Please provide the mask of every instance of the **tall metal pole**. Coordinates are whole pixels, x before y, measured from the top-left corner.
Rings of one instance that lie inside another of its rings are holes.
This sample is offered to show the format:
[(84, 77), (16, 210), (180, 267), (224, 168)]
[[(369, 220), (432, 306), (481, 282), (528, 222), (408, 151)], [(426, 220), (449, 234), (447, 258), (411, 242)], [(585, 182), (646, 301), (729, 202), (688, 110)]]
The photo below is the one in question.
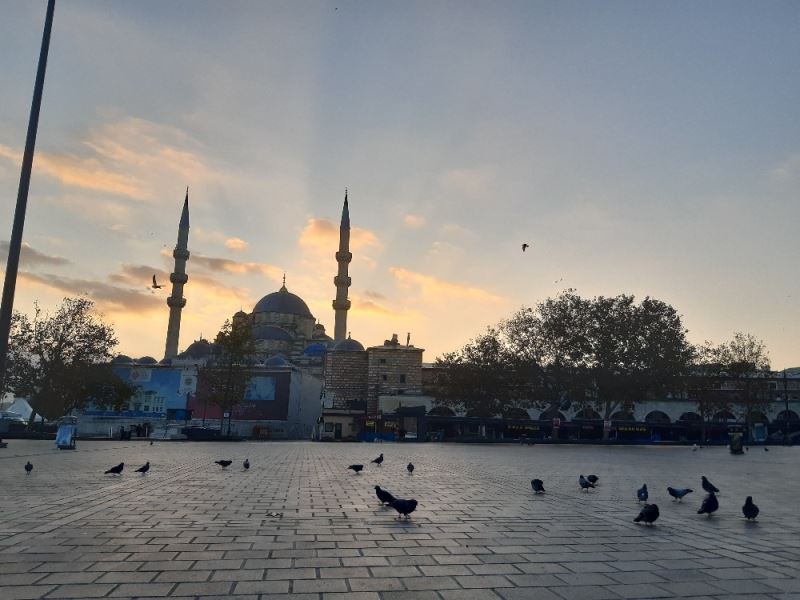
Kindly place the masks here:
[(789, 445), (790, 437), (790, 432), (789, 428), (790, 424), (789, 414), (789, 400), (788, 391), (787, 372), (785, 368), (783, 371), (784, 394), (785, 410), (785, 432), (784, 441), (786, 445)]
[(21, 246), (34, 151), (50, 40), (55, 0), (48, 0), (45, 22), (32, 103), (22, 164), (20, 180), (8, 255), (0, 312), (0, 395), (2, 395), (11, 322)]

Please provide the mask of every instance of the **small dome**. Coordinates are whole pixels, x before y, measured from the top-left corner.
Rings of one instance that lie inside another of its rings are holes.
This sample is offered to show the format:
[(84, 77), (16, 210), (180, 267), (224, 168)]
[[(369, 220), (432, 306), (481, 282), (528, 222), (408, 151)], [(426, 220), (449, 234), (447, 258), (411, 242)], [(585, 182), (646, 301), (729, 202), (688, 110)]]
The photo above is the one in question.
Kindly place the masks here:
[(267, 367), (290, 367), (291, 365), (282, 354), (276, 354), (271, 357), (265, 361), (264, 365)]
[(248, 316), (249, 315), (242, 310), (236, 312), (233, 316), (234, 319), (243, 318), (247, 318)]
[(132, 358), (126, 355), (119, 354), (112, 361), (113, 364), (126, 364), (131, 363), (133, 362)]
[(303, 351), (303, 355), (315, 357), (324, 356), (327, 351), (327, 347), (323, 344), (319, 343), (312, 343), (306, 347)]
[(363, 351), (365, 350), (362, 344), (355, 340), (350, 338), (348, 338), (335, 344), (332, 350), (335, 351)]
[(178, 355), (179, 358), (188, 358), (195, 359), (208, 358), (213, 353), (215, 346), (206, 339), (201, 339), (194, 342), (183, 352)]
[(149, 356), (145, 356), (136, 360), (136, 363), (142, 365), (150, 365), (157, 364), (158, 361), (154, 358)]
[(255, 305), (253, 313), (269, 312), (274, 313), (293, 314), (314, 319), (306, 303), (298, 296), (291, 293), (284, 286), (278, 291), (265, 296)]
[(282, 341), (291, 343), (293, 339), (290, 333), (280, 327), (269, 325), (263, 325), (253, 328), (252, 333), (253, 340), (269, 340)]

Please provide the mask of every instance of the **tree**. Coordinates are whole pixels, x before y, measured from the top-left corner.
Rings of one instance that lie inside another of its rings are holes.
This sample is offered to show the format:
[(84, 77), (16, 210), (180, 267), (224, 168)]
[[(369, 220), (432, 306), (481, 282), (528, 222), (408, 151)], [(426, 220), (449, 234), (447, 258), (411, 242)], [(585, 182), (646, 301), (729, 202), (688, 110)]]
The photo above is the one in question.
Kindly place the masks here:
[(215, 339), (216, 354), (212, 362), (201, 370), (201, 377), (204, 382), (199, 392), (205, 401), (210, 401), (220, 407), (224, 413), (228, 413), (228, 435), (230, 435), (232, 410), (243, 401), (251, 378), (250, 370), (255, 361), (256, 344), (252, 337), (252, 324), (248, 319), (234, 323), (227, 319)]
[(54, 419), (86, 406), (90, 402), (113, 407), (127, 402), (134, 391), (114, 375), (107, 365), (117, 344), (115, 333), (94, 311), (94, 302), (85, 298), (65, 298), (55, 314), (47, 315), (36, 303), (33, 318), (17, 312), (13, 315), (10, 339), (8, 379), (10, 389), (18, 396), (27, 398), (33, 410), (29, 422), (33, 423), (38, 413), (47, 419)]
[(731, 410), (731, 402), (726, 392), (722, 390), (724, 381), (726, 377), (723, 352), (722, 348), (707, 341), (704, 344), (695, 348), (695, 360), (690, 373), (686, 379), (686, 388), (691, 398), (695, 400), (698, 414), (702, 417), (701, 432), (701, 442), (706, 440), (707, 425), (718, 412)]

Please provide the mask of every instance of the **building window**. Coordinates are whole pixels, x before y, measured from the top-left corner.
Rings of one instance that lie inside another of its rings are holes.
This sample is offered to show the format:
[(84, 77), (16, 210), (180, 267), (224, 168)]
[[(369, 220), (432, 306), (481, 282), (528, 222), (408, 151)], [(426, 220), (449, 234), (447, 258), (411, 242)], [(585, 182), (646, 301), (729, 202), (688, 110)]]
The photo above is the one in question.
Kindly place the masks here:
[(383, 358), (379, 360), (380, 364), (386, 364), (386, 359)]
[(405, 391), (404, 389), (398, 389), (397, 392), (398, 395), (404, 395)]
[(405, 374), (401, 374), (400, 377), (400, 383), (402, 384), (406, 383), (406, 376)]
[(387, 375), (385, 374), (382, 375), (382, 380), (385, 381), (387, 381)]
[(333, 432), (334, 428), (334, 424), (329, 422), (328, 422), (326, 423), (325, 424), (325, 432)]
[(772, 390), (777, 390), (777, 383), (775, 382), (769, 382), (769, 389)]

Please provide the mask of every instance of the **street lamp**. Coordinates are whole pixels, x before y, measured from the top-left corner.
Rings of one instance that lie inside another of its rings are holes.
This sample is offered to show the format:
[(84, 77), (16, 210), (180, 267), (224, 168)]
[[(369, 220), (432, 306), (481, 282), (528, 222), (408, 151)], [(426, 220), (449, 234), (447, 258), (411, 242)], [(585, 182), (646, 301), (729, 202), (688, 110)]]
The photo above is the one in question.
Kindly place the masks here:
[(790, 432), (789, 427), (790, 423), (789, 402), (788, 390), (787, 373), (786, 368), (784, 368), (783, 373), (784, 388), (785, 418), (785, 435), (784, 437), (785, 445), (789, 445), (790, 439)]

